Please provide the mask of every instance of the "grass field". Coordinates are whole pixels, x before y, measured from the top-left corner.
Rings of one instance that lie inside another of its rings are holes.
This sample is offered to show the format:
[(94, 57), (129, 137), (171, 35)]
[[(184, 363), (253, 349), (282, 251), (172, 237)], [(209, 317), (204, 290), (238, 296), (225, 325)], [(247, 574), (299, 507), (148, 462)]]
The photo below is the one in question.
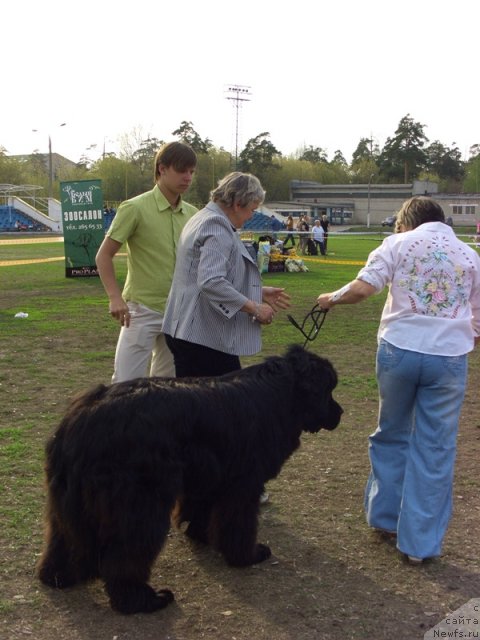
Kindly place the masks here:
[[(479, 356), (471, 354), (470, 381), (460, 435), (456, 488), (456, 511), (445, 545), (445, 558), (419, 570), (406, 566), (395, 550), (378, 543), (364, 523), (361, 498), (368, 469), (367, 436), (376, 426), (377, 395), (374, 370), (377, 325), (386, 294), (375, 296), (362, 305), (339, 307), (329, 313), (319, 336), (308, 348), (331, 359), (340, 376), (336, 397), (346, 409), (341, 426), (333, 433), (308, 436), (277, 479), (268, 486), (273, 500), (262, 512), (260, 536), (276, 553), (271, 563), (243, 571), (229, 569), (207, 551), (197, 553), (174, 531), (158, 560), (151, 582), (175, 590), (177, 603), (157, 615), (126, 618), (111, 613), (99, 584), (58, 593), (41, 588), (35, 577), (35, 565), (42, 546), (44, 494), (43, 481), (43, 448), (73, 392), (110, 379), (118, 327), (109, 315), (106, 296), (98, 278), (65, 279), (62, 242), (46, 241), (33, 244), (0, 244), (0, 542), (1, 546), (0, 639), (7, 640), (28, 637), (39, 639), (196, 640), (203, 637), (224, 640), (291, 640), (367, 638), (375, 640), (422, 638), (425, 631), (470, 598), (480, 596), (480, 500), (478, 468), (480, 415), (478, 410)], [(292, 298), (291, 315), (301, 320), (320, 292), (334, 290), (355, 276), (368, 254), (382, 239), (382, 234), (341, 235), (329, 237), (328, 256), (305, 259), (310, 272), (264, 274), (264, 283), (285, 286)], [(281, 311), (272, 326), (263, 328), (263, 352), (242, 362), (246, 365), (272, 353), (282, 353), (288, 344), (304, 340)], [(126, 260), (122, 254), (115, 259), (119, 281), (125, 277)], [(18, 312), (29, 313), (27, 318), (15, 318)]]

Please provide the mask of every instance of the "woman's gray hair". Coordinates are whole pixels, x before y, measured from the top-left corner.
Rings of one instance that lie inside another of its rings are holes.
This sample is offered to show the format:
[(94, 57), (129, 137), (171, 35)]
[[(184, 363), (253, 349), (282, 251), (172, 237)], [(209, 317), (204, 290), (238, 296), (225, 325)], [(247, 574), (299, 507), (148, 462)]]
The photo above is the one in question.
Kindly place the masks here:
[(445, 216), (443, 210), (439, 204), (431, 198), (424, 196), (415, 196), (404, 202), (400, 210), (397, 215), (395, 226), (395, 231), (399, 232), (402, 230), (411, 230), (426, 222), (445, 222)]
[(253, 203), (262, 204), (265, 198), (265, 192), (259, 180), (252, 174), (237, 172), (232, 172), (223, 178), (215, 189), (211, 191), (210, 197), (213, 202), (219, 202), (229, 207), (237, 204), (241, 207), (245, 207)]

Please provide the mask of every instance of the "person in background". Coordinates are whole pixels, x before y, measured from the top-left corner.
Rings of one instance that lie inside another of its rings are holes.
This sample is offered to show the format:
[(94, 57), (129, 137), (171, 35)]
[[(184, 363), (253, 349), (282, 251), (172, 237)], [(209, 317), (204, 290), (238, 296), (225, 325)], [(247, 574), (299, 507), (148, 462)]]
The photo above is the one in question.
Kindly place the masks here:
[(282, 230), (283, 228), (283, 223), (279, 220), (272, 214), (270, 218), (270, 224), (274, 241), (277, 241), (277, 233), (275, 232)]
[(308, 241), (308, 236), (309, 226), (307, 216), (301, 215), (297, 224), (297, 231), (299, 231), (299, 250), (302, 255), (305, 255), (307, 251)]
[(286, 222), (286, 227), (287, 233), (286, 238), (283, 245), (283, 248), (286, 248), (287, 242), (291, 242), (291, 247), (295, 247), (295, 240), (293, 230), (294, 232), (294, 220), (292, 215), (288, 215)]
[(328, 238), (329, 230), (329, 222), (328, 218), (326, 214), (323, 214), (321, 218), (321, 227), (323, 228), (324, 232), (324, 243), (325, 255), (327, 251)]
[(314, 241), (317, 248), (317, 254), (319, 250), (321, 255), (325, 255), (325, 251), (324, 230), (319, 219), (315, 220), (314, 225), (312, 228), (313, 241)]
[(396, 231), (368, 256), (367, 263), (354, 280), (335, 292), (321, 294), (317, 301), (322, 309), (332, 309), (335, 305), (359, 303), (387, 286), (389, 290), (379, 327), (376, 371), (379, 393), (379, 413), (377, 430), (369, 437), (370, 474), (365, 491), (365, 510), (368, 524), (386, 536), (396, 537), (397, 547), (413, 565), (439, 555), (452, 511), (452, 494), (457, 431), (467, 380), (467, 355), (480, 340), (480, 258), (476, 251), (458, 239), (446, 222), (440, 205), (428, 197), (413, 197), (404, 203), (397, 217)]
[[(182, 196), (191, 184), (197, 161), (195, 152), (186, 143), (172, 142), (165, 145), (157, 152), (154, 163), (155, 185), (153, 189), (122, 203), (119, 208), (96, 257), (99, 274), (109, 299), (109, 310), (112, 317), (119, 321), (121, 328), (116, 350), (112, 382), (118, 382), (148, 375), (169, 377), (174, 375), (173, 359), (162, 332), (163, 314), (174, 271), (177, 245), (184, 225), (197, 209), (183, 200)], [(116, 279), (113, 257), (125, 243), (128, 269), (125, 285), (122, 293)]]
[[(183, 230), (177, 250), (177, 261), (170, 294), (167, 302), (163, 327), (168, 345), (173, 353), (177, 377), (204, 376), (217, 376), (241, 369), (240, 356), (254, 355), (261, 350), (261, 326), (272, 324), (276, 311), (289, 307), (289, 297), (283, 288), (263, 286), (257, 263), (241, 240), (237, 232), (252, 216), (255, 209), (263, 202), (265, 193), (258, 179), (250, 174), (234, 172), (227, 175), (211, 193), (211, 199), (207, 206), (191, 218)], [(261, 503), (267, 502), (269, 496), (264, 490), (260, 498)]]

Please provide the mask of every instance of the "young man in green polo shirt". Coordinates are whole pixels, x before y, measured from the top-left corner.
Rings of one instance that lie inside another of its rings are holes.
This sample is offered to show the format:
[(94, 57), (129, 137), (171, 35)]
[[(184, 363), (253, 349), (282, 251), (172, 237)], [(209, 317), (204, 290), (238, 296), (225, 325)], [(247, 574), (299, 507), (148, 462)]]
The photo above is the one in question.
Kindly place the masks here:
[[(180, 142), (172, 142), (163, 146), (157, 153), (155, 159), (155, 188), (122, 203), (119, 207), (108, 232), (96, 256), (98, 271), (108, 297), (110, 314), (120, 322), (121, 328), (116, 350), (112, 383), (149, 375), (167, 377), (175, 375), (172, 355), (167, 346), (162, 331), (163, 313), (173, 277), (178, 239), (184, 225), (197, 209), (183, 200), (182, 195), (190, 186), (197, 162), (196, 153), (187, 145)], [(125, 243), (127, 251), (127, 276), (122, 293), (116, 279), (113, 257)]]

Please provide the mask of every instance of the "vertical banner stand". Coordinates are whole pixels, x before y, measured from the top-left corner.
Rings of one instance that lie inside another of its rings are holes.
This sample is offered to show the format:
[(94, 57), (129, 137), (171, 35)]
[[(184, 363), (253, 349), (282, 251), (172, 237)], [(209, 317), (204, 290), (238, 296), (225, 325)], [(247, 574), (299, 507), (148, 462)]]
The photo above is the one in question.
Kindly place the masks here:
[(65, 261), (66, 277), (88, 277), (99, 276), (95, 261), (96, 254), (104, 238), (103, 207), (103, 198), (101, 184), (101, 180), (83, 180), (77, 181), (60, 182), (61, 207), (64, 238)]

